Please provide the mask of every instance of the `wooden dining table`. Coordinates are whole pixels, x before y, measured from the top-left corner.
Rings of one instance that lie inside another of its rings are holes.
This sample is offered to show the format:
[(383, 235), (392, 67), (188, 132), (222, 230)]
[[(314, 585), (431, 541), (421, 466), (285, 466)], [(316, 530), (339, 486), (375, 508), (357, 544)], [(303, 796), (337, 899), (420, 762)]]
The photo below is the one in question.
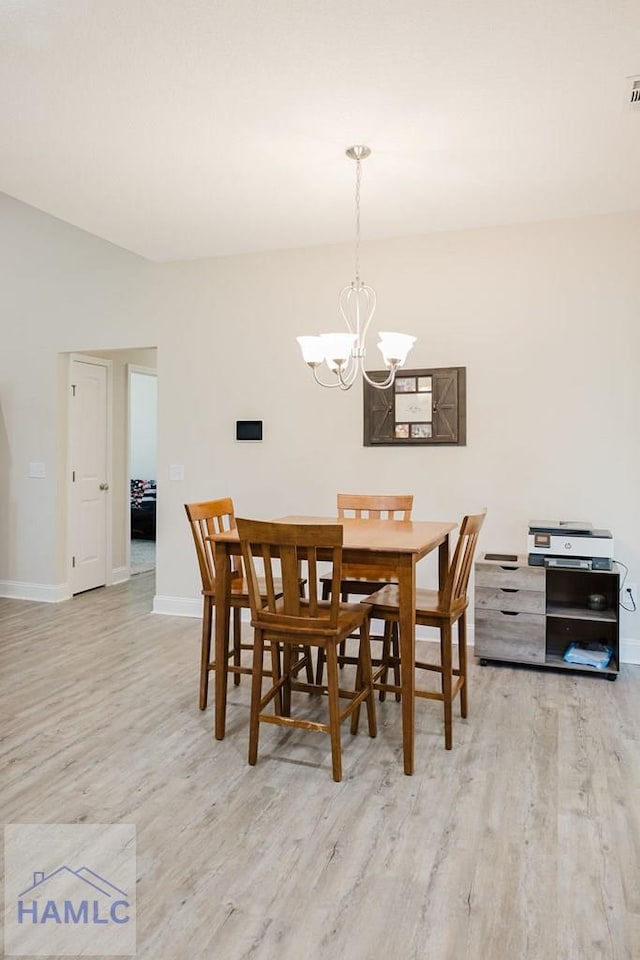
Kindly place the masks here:
[[(279, 518), (274, 522), (342, 524), (343, 528), (343, 562), (396, 569), (399, 588), (399, 636), (401, 659), (401, 696), (404, 773), (410, 776), (414, 771), (415, 741), (415, 629), (416, 565), (422, 559), (438, 547), (438, 574), (440, 587), (444, 584), (449, 566), (449, 534), (458, 525), (452, 522), (428, 521), (401, 521), (292, 515)], [(215, 663), (223, 663), (228, 644), (231, 558), (241, 553), (236, 529), (209, 537), (214, 543), (216, 579), (215, 641)], [(227, 671), (215, 669), (215, 738), (221, 740), (225, 735), (227, 684)]]

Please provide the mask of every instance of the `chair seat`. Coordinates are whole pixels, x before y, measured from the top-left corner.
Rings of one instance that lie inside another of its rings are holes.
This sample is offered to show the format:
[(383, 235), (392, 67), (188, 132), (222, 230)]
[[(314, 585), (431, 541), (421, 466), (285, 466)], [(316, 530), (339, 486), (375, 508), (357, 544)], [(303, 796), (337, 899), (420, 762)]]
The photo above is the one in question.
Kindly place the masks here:
[[(341, 579), (340, 584), (341, 595), (348, 594), (366, 595), (378, 590), (384, 585), (388, 583), (397, 583), (397, 581), (383, 577), (373, 580), (366, 577), (349, 577)], [(323, 585), (327, 582), (330, 582), (329, 578), (321, 577), (320, 581)]]
[[(452, 613), (451, 607), (447, 607), (444, 601), (442, 593), (434, 590), (420, 588), (416, 589), (416, 620), (419, 624), (423, 619), (447, 621), (451, 619)], [(397, 618), (399, 607), (399, 591), (397, 585), (390, 584), (365, 598), (362, 603), (376, 607), (371, 616), (388, 614)], [(467, 607), (466, 597), (464, 602), (454, 604), (457, 613), (458, 607), (460, 612)]]
[[(338, 611), (337, 625), (330, 627), (330, 617), (332, 605), (330, 601), (317, 601), (317, 610), (321, 620), (326, 612), (327, 631), (333, 637), (338, 633), (341, 640), (360, 628), (364, 620), (368, 615), (368, 611), (359, 603), (340, 603)], [(264, 629), (266, 638), (268, 639), (279, 632), (286, 633), (288, 628), (272, 620), (260, 619), (261, 610), (257, 610), (257, 620), (252, 620), (252, 626)], [(297, 629), (300, 635), (304, 634), (307, 639), (322, 637), (325, 631), (322, 625), (311, 628), (303, 624)], [(279, 599), (275, 605), (275, 611), (269, 616), (274, 617), (284, 614), (284, 599)], [(303, 599), (300, 604), (302, 611), (309, 608), (309, 602)]]
[[(237, 577), (232, 579), (230, 597), (232, 605), (239, 604), (245, 607), (249, 608), (249, 600), (248, 587), (246, 579), (242, 577)], [(258, 584), (261, 597), (266, 598), (267, 592), (266, 582), (263, 578), (259, 578)], [(274, 587), (276, 594), (282, 595), (283, 590), (281, 581), (274, 579)], [(203, 590), (201, 594), (214, 600), (216, 595), (215, 590)], [(301, 578), (299, 584), (302, 589), (306, 584), (306, 579)]]

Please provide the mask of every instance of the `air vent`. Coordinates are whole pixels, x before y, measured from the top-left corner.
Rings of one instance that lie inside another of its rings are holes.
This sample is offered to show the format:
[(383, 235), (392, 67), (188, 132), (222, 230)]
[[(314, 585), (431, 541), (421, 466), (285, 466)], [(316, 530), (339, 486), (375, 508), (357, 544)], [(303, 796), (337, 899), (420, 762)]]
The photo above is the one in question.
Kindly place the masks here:
[(640, 77), (630, 77), (631, 85), (629, 97), (629, 102), (631, 106), (640, 107)]

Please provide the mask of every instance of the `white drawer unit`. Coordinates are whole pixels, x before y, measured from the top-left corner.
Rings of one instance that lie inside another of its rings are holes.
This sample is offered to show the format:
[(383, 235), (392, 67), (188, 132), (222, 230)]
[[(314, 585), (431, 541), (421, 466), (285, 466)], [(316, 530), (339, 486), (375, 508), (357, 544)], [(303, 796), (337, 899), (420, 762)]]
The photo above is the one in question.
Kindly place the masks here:
[[(613, 681), (619, 670), (619, 574), (615, 571), (564, 569), (529, 565), (527, 555), (484, 553), (475, 564), (475, 654), (483, 664), (490, 660), (516, 662), (603, 674)], [(606, 670), (564, 662), (563, 654), (571, 642), (588, 642), (606, 645), (614, 652)], [(594, 610), (589, 608), (589, 595), (597, 594), (605, 605), (604, 609)]]

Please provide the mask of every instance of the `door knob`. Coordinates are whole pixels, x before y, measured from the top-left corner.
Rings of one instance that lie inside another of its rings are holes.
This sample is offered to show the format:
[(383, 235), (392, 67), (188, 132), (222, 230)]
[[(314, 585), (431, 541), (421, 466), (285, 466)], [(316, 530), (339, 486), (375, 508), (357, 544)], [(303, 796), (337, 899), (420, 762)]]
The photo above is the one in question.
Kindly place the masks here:
[(107, 483), (102, 483), (99, 485), (99, 489), (103, 491), (107, 491), (109, 488), (109, 484)]

